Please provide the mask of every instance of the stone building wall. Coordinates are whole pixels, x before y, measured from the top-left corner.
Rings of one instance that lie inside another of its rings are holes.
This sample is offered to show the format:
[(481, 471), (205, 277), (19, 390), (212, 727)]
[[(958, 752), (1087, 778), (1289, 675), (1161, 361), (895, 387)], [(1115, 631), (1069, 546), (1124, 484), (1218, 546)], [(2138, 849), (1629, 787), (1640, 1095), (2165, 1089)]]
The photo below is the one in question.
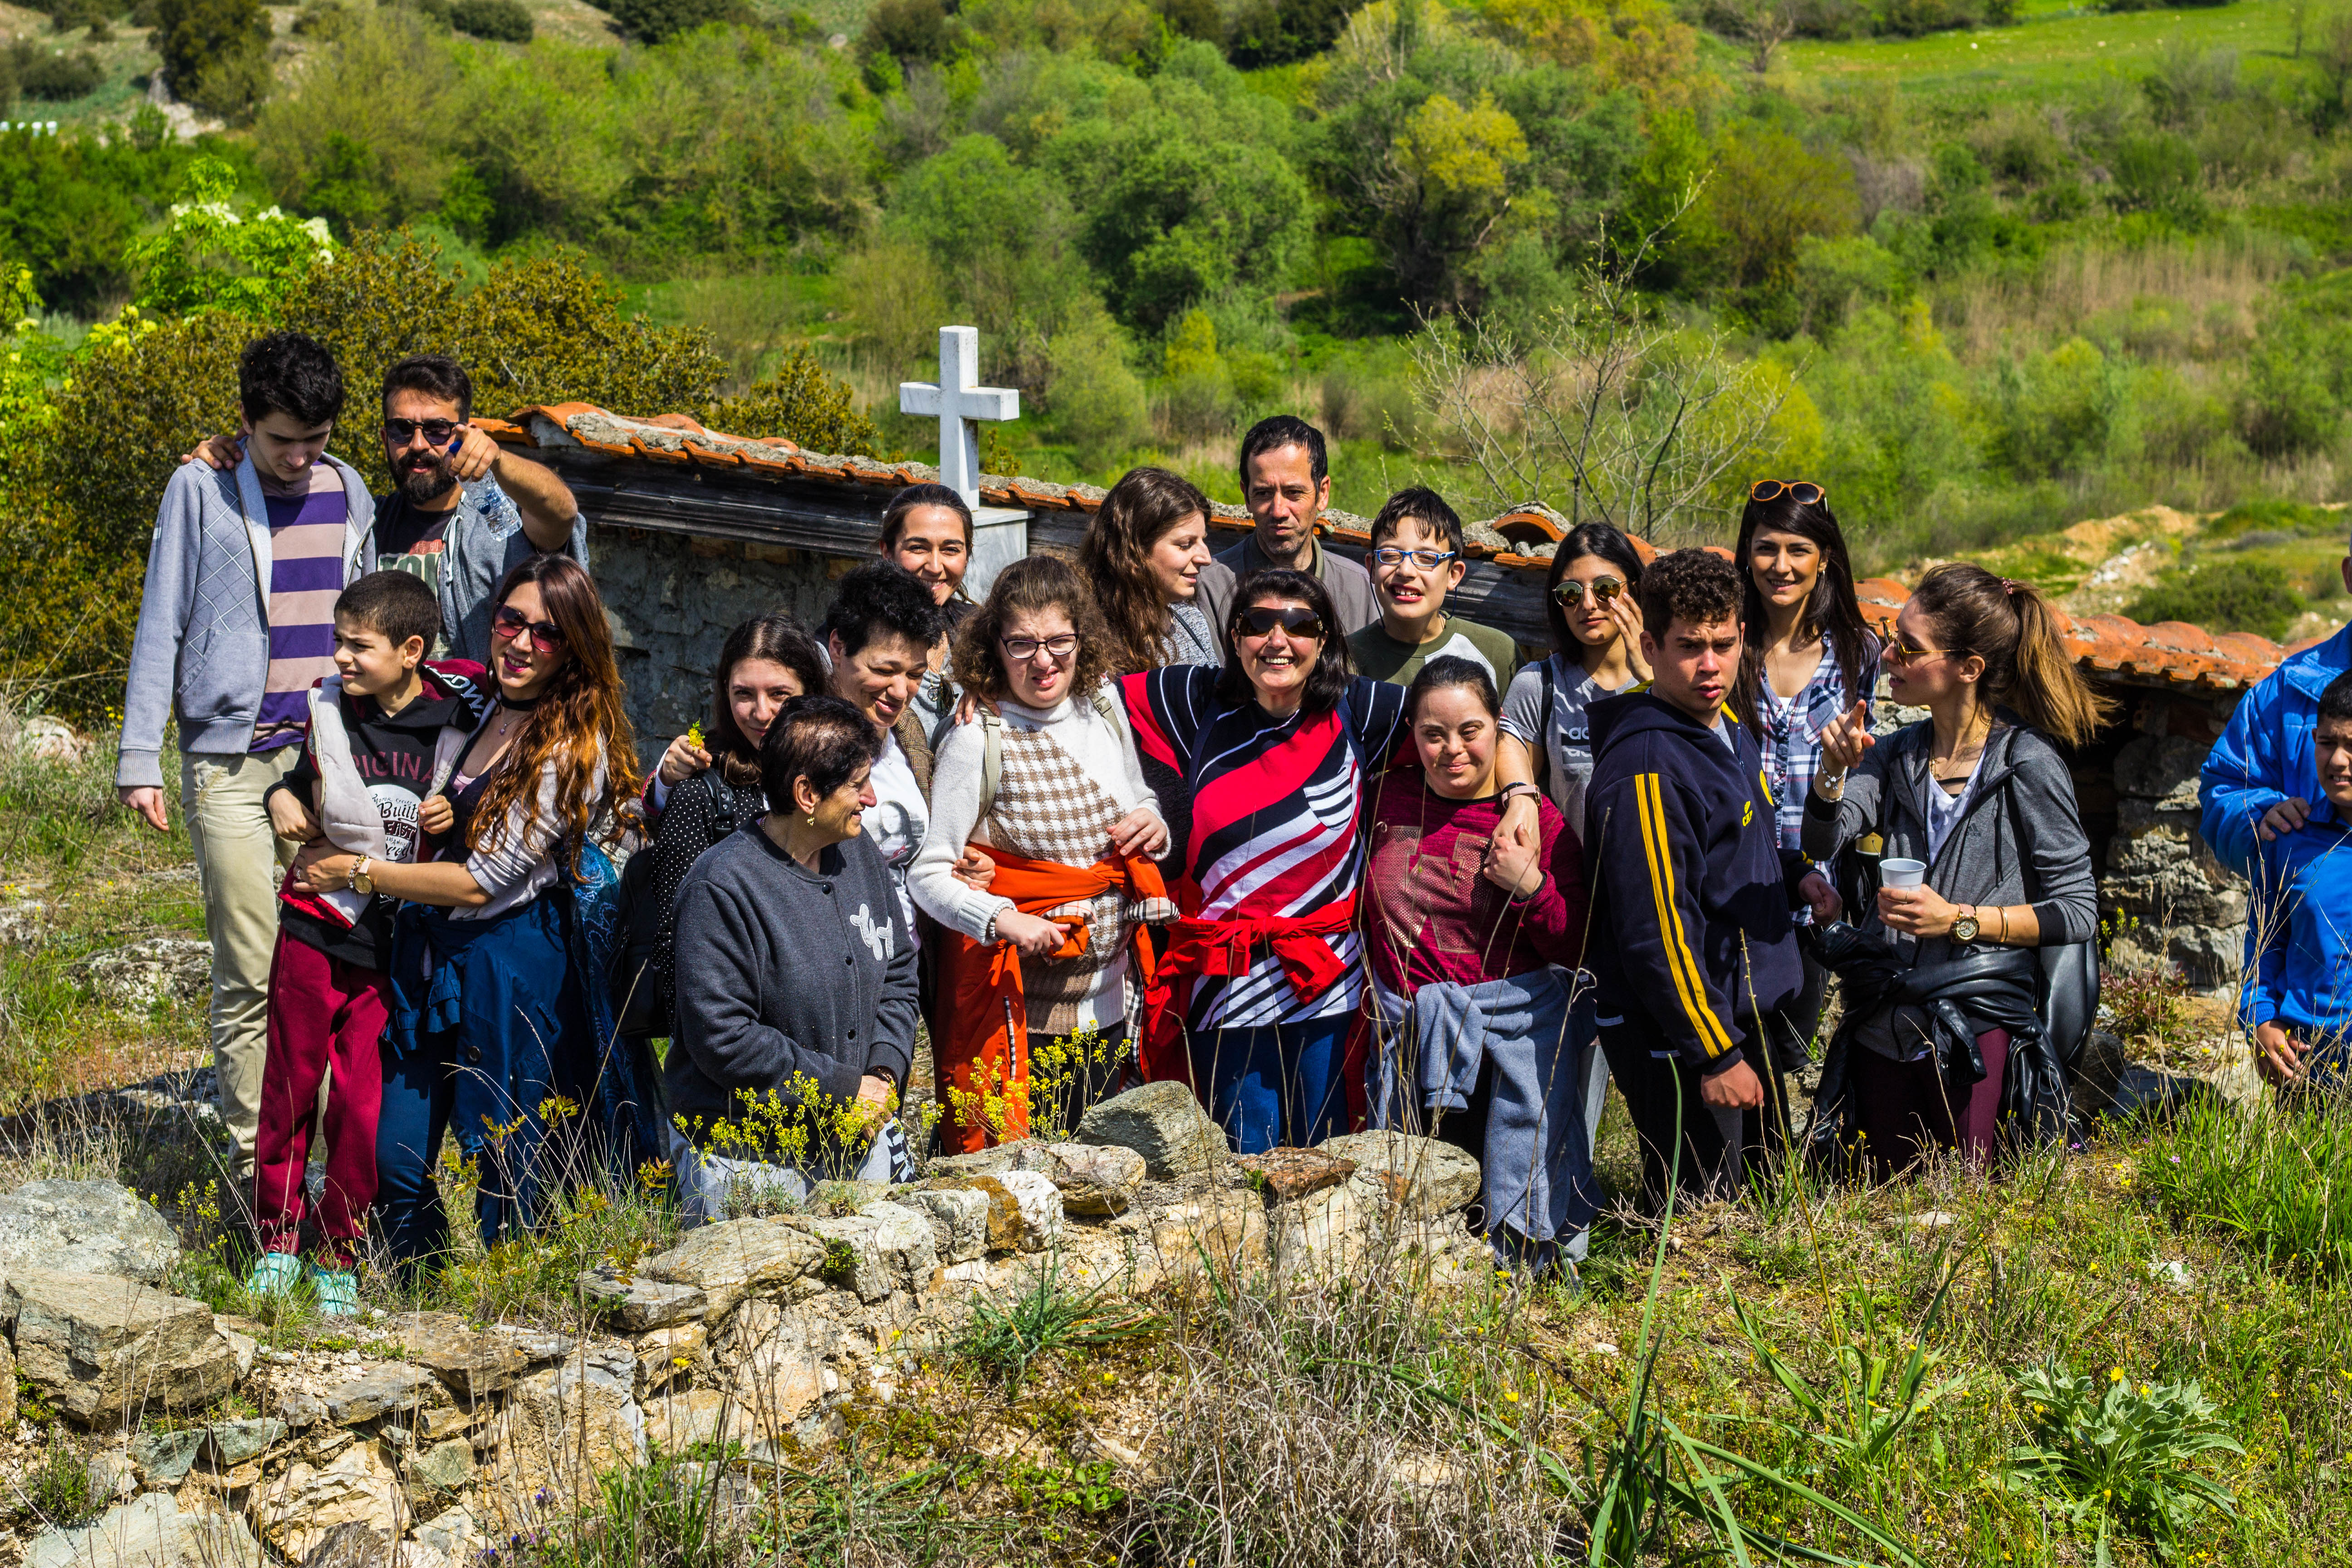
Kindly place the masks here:
[(613, 627), (641, 759), (650, 766), (672, 738), (708, 715), (713, 668), (729, 630), (759, 613), (782, 612), (804, 627), (814, 627), (831, 596), (834, 580), (859, 563), (856, 559), (775, 546), (599, 525), (591, 531), (591, 561)]
[(2225, 725), (2233, 699), (2210, 702), (2126, 692), (2128, 738), (2114, 752), (2114, 827), (2103, 848), (2100, 889), (2102, 914), (2121, 928), (2107, 953), (2111, 968), (2173, 964), (2197, 987), (2208, 990), (2234, 985), (2240, 972), (2249, 915), (2248, 883), (2217, 863), (2199, 831), (2198, 771)]

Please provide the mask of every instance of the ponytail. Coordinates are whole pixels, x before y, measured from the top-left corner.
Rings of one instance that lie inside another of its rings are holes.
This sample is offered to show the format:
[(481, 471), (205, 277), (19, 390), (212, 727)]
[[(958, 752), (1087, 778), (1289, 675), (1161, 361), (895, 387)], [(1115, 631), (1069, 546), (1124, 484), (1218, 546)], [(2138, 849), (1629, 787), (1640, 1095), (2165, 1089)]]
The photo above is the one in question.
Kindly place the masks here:
[(2070, 749), (2087, 742), (2115, 710), (2116, 703), (2091, 688), (2065, 647), (2055, 611), (2032, 584), (1998, 577), (1979, 566), (1958, 563), (1936, 566), (1923, 577), (1913, 599), (1935, 627), (1938, 643), (1956, 655), (1974, 654), (1983, 659), (1987, 669), (1980, 684), (1987, 700), (2011, 708), (2028, 725)]

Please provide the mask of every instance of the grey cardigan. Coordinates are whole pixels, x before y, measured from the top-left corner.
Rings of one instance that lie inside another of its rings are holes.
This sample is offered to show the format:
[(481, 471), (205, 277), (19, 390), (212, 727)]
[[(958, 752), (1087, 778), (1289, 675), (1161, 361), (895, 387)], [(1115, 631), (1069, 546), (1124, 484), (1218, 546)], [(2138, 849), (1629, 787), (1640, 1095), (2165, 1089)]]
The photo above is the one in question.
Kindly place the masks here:
[[(248, 750), (269, 669), (268, 605), (272, 540), (259, 482), (248, 457), (231, 470), (216, 470), (201, 462), (185, 463), (173, 475), (159, 508), (129, 668), (116, 784), (123, 788), (162, 785), (160, 755), (166, 721), (176, 714), (183, 752), (237, 754)], [(373, 508), (359, 472), (331, 456), (324, 458), (341, 480), (347, 503), (342, 577), (347, 586), (372, 565)]]
[[(2048, 740), (2001, 714), (1986, 742), (1976, 788), (1938, 856), (1930, 863), (1927, 883), (1950, 902), (1982, 906), (2032, 904), (2044, 947), (2087, 942), (2096, 930), (2097, 895), (2090, 852), (2066, 763)], [(1927, 860), (1927, 790), (1937, 787), (1929, 771), (1932, 721), (1920, 721), (1880, 741), (1847, 779), (1842, 801), (1833, 804), (1812, 793), (1805, 804), (1801, 846), (1806, 857), (1823, 861), (1854, 840), (1873, 831), (1884, 836), (1883, 856)], [(1949, 938), (1916, 939), (1887, 933), (1874, 908), (1854, 923), (1892, 940), (1897, 950), (1919, 963), (1940, 962), (1954, 955)]]

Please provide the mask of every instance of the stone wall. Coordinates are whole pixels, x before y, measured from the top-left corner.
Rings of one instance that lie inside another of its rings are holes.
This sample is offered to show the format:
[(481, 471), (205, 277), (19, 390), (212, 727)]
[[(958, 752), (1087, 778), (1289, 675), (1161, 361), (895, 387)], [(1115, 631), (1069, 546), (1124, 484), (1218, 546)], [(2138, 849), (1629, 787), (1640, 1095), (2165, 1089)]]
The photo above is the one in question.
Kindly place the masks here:
[(2194, 986), (2208, 990), (2234, 986), (2241, 968), (2249, 908), (2247, 881), (2219, 866), (2199, 831), (2198, 771), (2227, 721), (2230, 703), (2210, 704), (2177, 698), (2138, 696), (2126, 710), (2127, 734), (2113, 759), (2114, 826), (2102, 849), (2101, 914), (2121, 928), (2108, 952), (2111, 968), (2175, 964)]
[(755, 543), (601, 526), (591, 531), (591, 560), (614, 631), (641, 758), (650, 766), (671, 738), (708, 716), (712, 670), (724, 640), (732, 626), (758, 614), (781, 611), (806, 628), (815, 626), (831, 596), (833, 581), (859, 563), (850, 558)]

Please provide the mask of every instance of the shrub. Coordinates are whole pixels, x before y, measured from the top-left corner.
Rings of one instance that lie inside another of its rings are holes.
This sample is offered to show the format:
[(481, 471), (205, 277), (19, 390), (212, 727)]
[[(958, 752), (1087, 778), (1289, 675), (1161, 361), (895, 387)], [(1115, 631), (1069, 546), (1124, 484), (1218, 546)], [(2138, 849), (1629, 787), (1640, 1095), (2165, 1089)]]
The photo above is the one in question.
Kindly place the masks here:
[(734, 434), (761, 437), (783, 437), (807, 449), (832, 454), (880, 455), (880, 437), (870, 419), (856, 408), (850, 386), (825, 372), (806, 348), (795, 348), (775, 372), (741, 395), (719, 400), (706, 415), (708, 426)]
[(1715, 228), (1723, 235), (1733, 279), (1742, 286), (1785, 285), (1794, 274), (1801, 242), (1807, 237), (1847, 235), (1857, 226), (1858, 209), (1853, 174), (1845, 160), (1812, 153), (1786, 131), (1753, 125), (1734, 135), (1722, 149), (1705, 199)]
[(881, 53), (901, 63), (941, 60), (949, 55), (954, 38), (947, 9), (940, 0), (880, 0), (868, 14), (856, 47), (860, 58)]
[(2152, 1540), (2168, 1557), (2174, 1539), (2204, 1510), (2235, 1516), (2235, 1500), (2226, 1488), (2193, 1469), (2198, 1461), (2216, 1453), (2242, 1454), (2197, 1383), (2136, 1385), (2116, 1367), (2103, 1380), (2072, 1374), (2061, 1364), (2031, 1369), (2018, 1379), (2014, 1397), (2028, 1411), (2032, 1441), (2011, 1452), (2011, 1471), (2034, 1488), (2066, 1501), (2068, 1516), (2077, 1528), (2095, 1525), (2097, 1562), (2109, 1563), (2111, 1533)]
[(2125, 614), (2145, 623), (2176, 619), (2218, 631), (2250, 631), (2277, 640), (2306, 606), (2284, 571), (2273, 565), (2248, 560), (2221, 560), (2168, 572), (2128, 606)]
[(28, 42), (20, 40), (12, 48), (17, 89), (26, 97), (47, 101), (66, 101), (88, 96), (104, 81), (106, 73), (94, 53), (87, 50), (72, 55), (38, 49)]
[(481, 38), (520, 44), (530, 42), (535, 30), (532, 14), (520, 0), (458, 0), (450, 7), (449, 21), (457, 31)]
[(606, 8), (625, 37), (641, 43), (656, 43), (712, 23), (745, 19), (747, 14), (740, 0), (611, 0)]
[(266, 53), (271, 32), (270, 19), (258, 0), (153, 0), (153, 24), (150, 42), (161, 57), (164, 79), (173, 94), (223, 118), (242, 119), (267, 96), (269, 79)]
[(2169, 132), (2124, 137), (2116, 145), (2109, 160), (2113, 183), (2109, 201), (2118, 213), (2149, 212), (2189, 227), (2201, 222), (2206, 213), (2201, 172), (2195, 151), (2184, 137)]

